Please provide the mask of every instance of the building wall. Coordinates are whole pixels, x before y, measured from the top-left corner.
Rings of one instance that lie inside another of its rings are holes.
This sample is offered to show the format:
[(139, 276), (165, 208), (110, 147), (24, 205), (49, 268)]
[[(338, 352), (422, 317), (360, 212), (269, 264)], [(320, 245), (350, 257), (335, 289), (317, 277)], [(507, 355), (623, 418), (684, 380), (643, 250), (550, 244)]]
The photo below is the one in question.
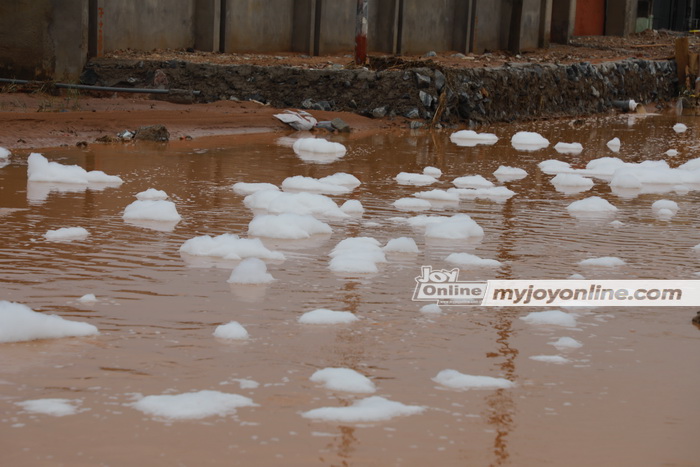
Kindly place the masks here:
[(242, 53), (251, 52), (266, 53), (292, 51), (292, 44), (293, 23), (295, 0), (268, 0), (264, 1), (254, 0), (226, 0), (226, 17), (224, 29), (224, 52)]

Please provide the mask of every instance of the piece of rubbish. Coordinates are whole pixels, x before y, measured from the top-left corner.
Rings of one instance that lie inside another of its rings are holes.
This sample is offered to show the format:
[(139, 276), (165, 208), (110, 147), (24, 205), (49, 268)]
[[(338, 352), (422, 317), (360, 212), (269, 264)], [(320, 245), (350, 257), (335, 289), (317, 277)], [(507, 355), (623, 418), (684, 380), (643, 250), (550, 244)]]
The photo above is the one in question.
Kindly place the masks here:
[(628, 111), (635, 111), (638, 105), (634, 100), (630, 99), (631, 100), (618, 100), (612, 101), (613, 106), (614, 106), (623, 110)]
[(278, 114), (274, 114), (274, 117), (298, 131), (308, 131), (315, 127), (317, 123), (317, 121), (312, 115), (305, 111), (301, 110), (294, 111), (290, 110), (285, 110), (284, 113)]

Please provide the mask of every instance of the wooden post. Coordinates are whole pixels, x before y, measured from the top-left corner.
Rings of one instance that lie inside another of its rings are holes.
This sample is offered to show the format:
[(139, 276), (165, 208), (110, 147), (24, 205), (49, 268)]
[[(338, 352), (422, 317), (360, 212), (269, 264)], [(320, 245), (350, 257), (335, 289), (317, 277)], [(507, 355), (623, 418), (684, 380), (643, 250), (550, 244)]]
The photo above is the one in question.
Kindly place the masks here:
[(368, 20), (368, 0), (357, 0), (356, 28), (355, 29), (355, 65), (361, 65), (365, 64), (367, 57), (367, 42)]
[(677, 38), (675, 42), (675, 59), (677, 66), (677, 72), (679, 84), (680, 87), (685, 88), (686, 86), (686, 69), (689, 64), (689, 41), (687, 36)]

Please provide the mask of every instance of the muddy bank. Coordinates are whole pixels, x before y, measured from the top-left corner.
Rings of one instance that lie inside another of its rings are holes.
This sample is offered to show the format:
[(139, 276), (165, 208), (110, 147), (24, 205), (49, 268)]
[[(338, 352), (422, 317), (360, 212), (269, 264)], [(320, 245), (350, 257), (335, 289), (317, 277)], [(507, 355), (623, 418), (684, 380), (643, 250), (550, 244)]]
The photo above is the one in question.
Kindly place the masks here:
[(83, 76), (84, 84), (143, 88), (158, 87), (198, 91), (198, 95), (179, 93), (174, 97), (180, 102), (230, 100), (237, 101), (254, 100), (279, 108), (304, 108), (314, 110), (351, 112), (374, 118), (404, 118), (424, 123), (469, 124), (491, 122), (506, 122), (546, 117), (575, 116), (605, 112), (613, 108), (613, 101), (631, 99), (644, 104), (663, 103), (677, 96), (676, 66), (674, 60), (653, 60), (631, 59), (595, 64), (584, 62), (569, 64), (531, 64), (511, 63), (501, 67), (465, 68), (448, 67), (429, 60), (413, 62), (396, 59), (374, 59), (371, 68), (347, 68), (341, 65), (328, 69), (306, 69), (298, 67), (249, 65), (245, 64), (221, 65), (180, 61), (109, 59), (93, 59), (87, 66)]

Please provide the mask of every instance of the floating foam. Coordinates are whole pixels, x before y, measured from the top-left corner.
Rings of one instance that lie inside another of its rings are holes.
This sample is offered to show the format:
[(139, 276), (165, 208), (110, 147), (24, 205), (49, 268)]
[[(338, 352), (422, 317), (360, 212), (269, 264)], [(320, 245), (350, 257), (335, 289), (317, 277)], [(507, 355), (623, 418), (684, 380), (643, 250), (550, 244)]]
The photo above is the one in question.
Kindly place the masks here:
[(587, 178), (577, 174), (563, 173), (559, 173), (549, 181), (555, 186), (555, 190), (560, 191), (574, 193), (586, 191), (593, 187), (594, 183), (590, 178)]
[(254, 257), (272, 260), (284, 260), (285, 258), (281, 252), (272, 251), (266, 248), (259, 239), (245, 239), (233, 234), (224, 234), (214, 237), (207, 235), (192, 238), (183, 243), (179, 250), (180, 252), (195, 256), (206, 256), (232, 260), (239, 260)]
[(84, 169), (76, 165), (63, 165), (56, 162), (49, 162), (43, 155), (36, 153), (31, 153), (27, 160), (28, 164), (28, 181), (33, 182), (50, 182), (86, 185), (90, 183), (101, 183), (120, 184), (124, 182), (120, 177), (108, 175), (101, 171), (92, 171), (88, 172)]
[(608, 256), (608, 257), (591, 258), (580, 261), (578, 264), (582, 266), (609, 267), (617, 267), (625, 265), (625, 261), (617, 257)]
[(321, 194), (304, 192), (294, 193), (282, 192), (270, 190), (262, 190), (249, 195), (244, 198), (244, 205), (250, 209), (256, 211), (266, 211), (271, 214), (293, 213), (303, 215), (343, 218), (348, 217), (331, 198)]
[(551, 160), (546, 160), (539, 163), (538, 166), (542, 172), (548, 174), (553, 175), (561, 173), (570, 173), (574, 171), (574, 170), (569, 163), (562, 161), (550, 159)]
[(364, 208), (359, 200), (347, 200), (341, 205), (340, 209), (347, 214), (361, 214), (364, 212)]
[(292, 147), (295, 153), (299, 154), (302, 153), (328, 154), (333, 155), (344, 155), (346, 152), (346, 147), (339, 143), (332, 142), (319, 138), (300, 138), (294, 142)]
[(484, 233), (483, 229), (469, 216), (465, 214), (456, 214), (439, 222), (431, 223), (426, 226), (425, 236), (429, 237), (445, 239), (464, 239), (472, 237), (483, 237)]
[(664, 153), (669, 157), (675, 157), (679, 154), (677, 150), (673, 149), (670, 149)]
[(422, 313), (431, 314), (438, 314), (442, 313), (442, 309), (439, 305), (435, 303), (433, 303), (422, 306), (419, 311)]
[(536, 312), (532, 312), (525, 316), (520, 318), (522, 320), (531, 325), (547, 325), (567, 327), (576, 327), (576, 317), (561, 310), (546, 310), (548, 311)]
[(542, 362), (560, 364), (564, 364), (570, 361), (566, 358), (561, 356), (555, 355), (539, 355), (535, 356), (530, 356), (529, 359)]
[(317, 309), (312, 311), (304, 313), (303, 315), (299, 317), (298, 322), (304, 324), (337, 324), (350, 323), (358, 320), (357, 316), (350, 312), (335, 311), (327, 309)]
[(332, 175), (320, 178), (319, 181), (323, 183), (327, 183), (331, 184), (344, 186), (352, 188), (355, 188), (361, 185), (361, 181), (354, 176), (343, 172), (339, 172)]
[(336, 245), (329, 255), (332, 258), (329, 264), (330, 269), (334, 272), (341, 273), (350, 273), (369, 274), (378, 272), (377, 263), (386, 262), (386, 258), (377, 240), (370, 237), (351, 237), (343, 240)]
[(248, 227), (248, 234), (252, 236), (285, 239), (305, 239), (317, 234), (332, 234), (332, 228), (327, 224), (309, 215), (302, 215), (291, 213), (285, 213), (277, 215), (272, 214), (260, 215), (253, 218)]
[(455, 178), (452, 183), (458, 188), (489, 188), (494, 186), (494, 184), (480, 175), (474, 175), (470, 176), (466, 176)]
[(424, 167), (423, 174), (426, 175), (436, 178), (440, 178), (442, 175), (442, 171), (438, 168), (430, 166)]
[(429, 175), (413, 173), (401, 172), (394, 179), (400, 184), (413, 185), (420, 186), (429, 185), (437, 182), (437, 179)]
[(281, 185), (283, 190), (290, 191), (308, 191), (329, 194), (343, 194), (351, 192), (352, 188), (342, 185), (325, 182), (315, 178), (302, 176), (293, 176), (285, 179)]
[(164, 222), (179, 222), (182, 218), (177, 211), (175, 204), (173, 202), (164, 200), (138, 200), (133, 202), (125, 208), (122, 216), (124, 220), (142, 220)]
[(497, 186), (489, 188), (478, 188), (474, 189), (460, 188), (451, 188), (446, 191), (457, 194), (460, 199), (485, 199), (497, 202), (503, 202), (516, 194), (515, 192), (504, 186)]
[(432, 204), (428, 201), (424, 199), (408, 198), (402, 198), (393, 202), (392, 205), (398, 209), (404, 210), (415, 211), (427, 210), (432, 208)]
[(678, 212), (679, 208), (678, 204), (671, 200), (666, 199), (662, 199), (654, 202), (651, 207), (653, 213), (661, 217), (665, 217), (670, 213), (671, 216), (673, 216)]
[(673, 130), (677, 133), (682, 133), (686, 131), (687, 131), (688, 127), (684, 124), (680, 123), (676, 123), (673, 127)]
[(97, 297), (93, 294), (86, 294), (77, 299), (78, 302), (86, 304), (91, 304), (97, 302)]
[(247, 285), (266, 284), (274, 281), (275, 280), (272, 275), (267, 272), (267, 267), (264, 261), (255, 257), (250, 257), (241, 261), (232, 272), (227, 282), (233, 284), (243, 284)]
[(433, 190), (425, 191), (414, 193), (413, 196), (421, 199), (438, 201), (449, 202), (458, 202), (460, 198), (458, 194), (453, 192), (449, 192), (444, 190), (435, 189)]
[(374, 393), (376, 389), (375, 385), (369, 378), (354, 370), (346, 368), (326, 368), (318, 370), (309, 378), (311, 382), (321, 383), (329, 390), (359, 393)]
[(170, 420), (177, 420), (200, 419), (212, 416), (227, 416), (235, 413), (239, 407), (251, 407), (257, 405), (249, 398), (240, 395), (208, 390), (172, 395), (152, 395), (144, 397), (130, 405), (143, 413), (159, 418)]
[(552, 345), (561, 350), (570, 349), (574, 349), (579, 348), (583, 346), (580, 342), (570, 337), (561, 337), (556, 341), (547, 343), (550, 345)]
[(98, 329), (93, 325), (86, 323), (66, 320), (56, 315), (49, 315), (36, 312), (27, 306), (19, 303), (4, 301), (0, 301), (0, 343), (9, 342), (19, 342), (50, 338), (75, 337), (90, 336), (99, 334)]
[(241, 340), (248, 339), (249, 335), (247, 331), (241, 324), (236, 321), (231, 321), (231, 322), (217, 326), (214, 331), (213, 335), (218, 338), (226, 339)]
[(439, 372), (432, 380), (442, 385), (452, 389), (506, 389), (516, 387), (515, 383), (504, 378), (498, 378), (486, 376), (480, 376), (464, 374), (452, 369), (447, 369)]
[(232, 185), (232, 190), (236, 193), (240, 195), (246, 196), (254, 193), (258, 191), (279, 191), (279, 189), (276, 185), (269, 183), (256, 183), (238, 182)]
[(415, 254), (419, 253), (419, 250), (414, 239), (409, 237), (400, 237), (398, 238), (390, 239), (387, 243), (383, 248), (383, 252), (398, 253), (402, 253)]
[(3, 147), (0, 147), (0, 159), (8, 159), (11, 154), (11, 152), (7, 149)]
[(598, 213), (605, 214), (617, 212), (617, 208), (603, 198), (597, 196), (594, 196), (573, 202), (567, 206), (567, 210), (571, 213)]
[(482, 267), (487, 268), (498, 268), (503, 264), (497, 260), (489, 259), (484, 259), (468, 253), (451, 253), (445, 260), (450, 263), (457, 264), (464, 267), (473, 267), (478, 268)]
[(515, 167), (505, 166), (502, 165), (493, 173), (500, 182), (518, 180), (527, 177), (528, 173), (523, 169)]
[(477, 145), (494, 145), (499, 139), (495, 134), (487, 133), (478, 133), (472, 130), (463, 130), (450, 134), (450, 140), (455, 144), (462, 147), (473, 147)]
[(44, 235), (47, 241), (67, 242), (75, 240), (84, 240), (89, 236), (89, 232), (85, 228), (79, 227), (68, 227), (64, 228), (60, 228), (55, 230), (48, 230)]
[(521, 131), (515, 134), (511, 139), (511, 144), (516, 150), (533, 151), (545, 148), (549, 146), (550, 142), (539, 134), (534, 132)]
[(141, 201), (150, 200), (167, 200), (168, 196), (165, 191), (154, 189), (155, 188), (150, 188), (146, 190), (137, 194), (136, 193), (136, 198)]
[(580, 154), (583, 150), (583, 146), (579, 143), (570, 143), (558, 142), (553, 148), (558, 152), (564, 154)]
[(78, 405), (82, 402), (79, 400), (75, 400), (56, 398), (47, 398), (43, 399), (28, 400), (15, 403), (28, 412), (43, 414), (59, 417), (71, 415), (78, 413)]
[(619, 138), (615, 137), (606, 143), (607, 147), (612, 151), (615, 152), (619, 152), (619, 151), (621, 147), (621, 142)]
[(384, 421), (399, 416), (406, 416), (421, 413), (427, 408), (423, 406), (412, 406), (389, 400), (379, 396), (372, 396), (367, 398), (356, 401), (350, 406), (344, 407), (325, 407), (311, 410), (301, 414), (305, 418), (336, 422), (355, 423)]

